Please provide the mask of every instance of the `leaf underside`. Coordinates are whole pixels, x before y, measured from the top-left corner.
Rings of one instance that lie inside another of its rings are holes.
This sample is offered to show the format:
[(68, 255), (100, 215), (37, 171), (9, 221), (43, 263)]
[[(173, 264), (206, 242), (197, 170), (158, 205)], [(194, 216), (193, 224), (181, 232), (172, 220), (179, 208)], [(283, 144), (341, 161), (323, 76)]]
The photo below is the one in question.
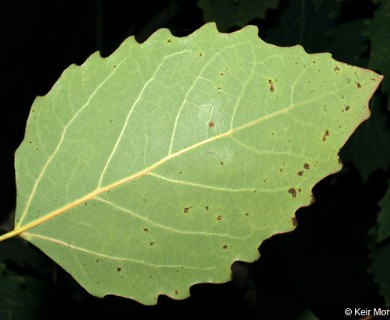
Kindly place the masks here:
[(369, 115), (368, 101), (383, 77), (373, 72), (337, 62), (328, 53), (309, 55), (300, 46), (282, 48), (267, 44), (258, 38), (256, 27), (250, 26), (231, 34), (220, 34), (214, 24), (208, 24), (187, 37), (176, 38), (163, 28), (142, 44), (129, 37), (109, 58), (101, 58), (96, 52), (81, 66), (70, 66), (47, 95), (36, 99), (31, 109), (24, 140), (16, 154), (16, 171), (18, 195), (15, 229), (59, 264), (93, 295), (100, 296), (111, 294), (132, 298), (146, 305), (156, 304), (159, 294), (178, 299), (188, 298), (190, 285), (205, 282), (221, 283), (230, 280), (230, 265), (236, 260), (253, 261), (259, 257), (257, 248), (263, 240), (276, 233), (292, 230), (292, 219), (297, 208), (308, 205), (312, 199), (311, 189), (320, 179), (341, 169), (337, 154), (351, 133)]

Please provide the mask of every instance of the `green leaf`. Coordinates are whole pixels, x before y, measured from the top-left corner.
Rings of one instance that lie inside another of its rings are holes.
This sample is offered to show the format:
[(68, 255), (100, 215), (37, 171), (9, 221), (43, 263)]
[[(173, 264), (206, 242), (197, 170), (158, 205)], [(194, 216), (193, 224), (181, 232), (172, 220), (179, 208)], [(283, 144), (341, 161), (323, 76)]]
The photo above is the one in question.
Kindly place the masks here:
[(198, 5), (203, 11), (204, 22), (208, 22), (215, 21), (220, 31), (226, 31), (231, 28), (237, 26), (242, 27), (248, 24), (252, 20), (256, 18), (264, 18), (268, 9), (277, 9), (280, 0), (264, 0), (260, 1), (244, 0), (199, 0)]
[[(390, 244), (385, 242), (389, 239), (390, 235), (390, 188), (389, 188), (383, 199), (379, 203), (381, 209), (375, 226), (371, 230), (372, 240), (369, 246), (369, 248), (372, 260), (369, 271), (375, 275), (375, 282), (378, 284), (380, 293), (384, 297), (386, 306), (390, 308), (390, 276), (389, 272), (390, 266)], [(390, 187), (390, 180), (387, 181)]]
[(372, 260), (369, 271), (375, 275), (375, 281), (379, 286), (379, 290), (380, 294), (384, 297), (386, 307), (390, 307), (390, 275), (389, 271), (390, 267), (390, 244), (387, 244), (375, 250), (375, 253)]
[[(379, 243), (385, 240), (390, 237), (390, 188), (389, 186), (386, 194), (379, 204), (381, 208), (381, 210), (378, 217), (378, 225), (377, 242)], [(390, 187), (390, 181), (390, 179), (388, 182)]]
[(341, 168), (337, 153), (353, 131), (369, 114), (368, 101), (383, 77), (372, 72), (337, 62), (328, 53), (309, 55), (300, 46), (281, 48), (265, 43), (258, 38), (256, 27), (250, 26), (231, 34), (220, 34), (214, 24), (208, 24), (186, 38), (176, 38), (163, 28), (141, 45), (130, 37), (107, 59), (94, 54), (81, 66), (70, 66), (46, 96), (37, 98), (31, 110), (24, 140), (16, 154), (16, 171), (18, 194), (15, 230), (0, 239), (19, 234), (42, 250), (66, 270), (91, 293), (97, 296), (112, 294), (132, 298), (144, 304), (155, 304), (160, 294), (179, 299), (188, 298), (190, 285), (205, 282), (223, 283), (230, 279), (230, 267), (235, 260), (253, 261), (259, 257), (258, 245), (274, 233), (292, 230), (292, 219), (297, 208), (308, 205), (312, 199), (311, 189), (319, 180)]
[[(370, 59), (368, 67), (379, 71), (385, 75), (390, 76), (390, 65), (388, 59), (390, 55), (390, 1), (383, 1), (375, 12), (373, 19), (367, 21), (367, 33), (370, 39), (371, 45)], [(386, 77), (382, 85), (382, 92), (389, 94), (390, 92), (390, 82), (387, 77)], [(388, 102), (388, 107), (390, 110), (390, 105)]]
[(372, 173), (380, 169), (386, 170), (388, 168), (390, 161), (390, 139), (389, 120), (389, 116), (381, 96), (374, 96), (370, 103), (372, 112), (370, 118), (359, 127), (340, 153), (341, 159), (346, 162), (351, 161), (360, 171), (364, 181), (367, 181)]

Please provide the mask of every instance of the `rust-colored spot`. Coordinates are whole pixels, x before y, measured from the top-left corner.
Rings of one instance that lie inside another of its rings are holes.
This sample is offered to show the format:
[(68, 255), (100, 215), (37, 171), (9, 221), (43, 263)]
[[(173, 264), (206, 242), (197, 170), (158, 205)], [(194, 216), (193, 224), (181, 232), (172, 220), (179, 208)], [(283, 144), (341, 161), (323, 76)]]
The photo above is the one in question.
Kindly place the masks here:
[(217, 220), (220, 221), (223, 219), (222, 215), (218, 215)]
[(296, 218), (297, 217), (293, 217), (292, 219), (292, 223), (294, 227), (297, 227), (298, 226), (298, 222)]
[(296, 174), (298, 174), (298, 176), (302, 176), (304, 172), (302, 171), (300, 171)]
[(215, 123), (213, 122), (209, 122), (208, 125), (210, 128), (214, 128), (215, 127)]
[(296, 198), (297, 190), (294, 188), (291, 188), (287, 191), (293, 196), (291, 197)]
[(361, 88), (361, 84), (358, 82), (356, 82), (356, 84), (357, 88)]
[(329, 137), (329, 133), (330, 135), (329, 130), (326, 130), (322, 138), (322, 141), (326, 141), (327, 137)]
[(227, 249), (228, 246), (225, 244), (224, 246), (223, 244), (223, 249)]
[(118, 273), (119, 272), (122, 270), (119, 266), (117, 269)]
[(188, 213), (192, 207), (190, 206), (188, 207), (186, 207), (183, 209), (184, 213)]
[(269, 87), (269, 89), (272, 93), (274, 90), (274, 85), (272, 80), (270, 78), (268, 81)]
[(304, 169), (309, 170), (310, 168), (310, 164), (306, 163), (304, 163), (304, 167), (303, 165)]

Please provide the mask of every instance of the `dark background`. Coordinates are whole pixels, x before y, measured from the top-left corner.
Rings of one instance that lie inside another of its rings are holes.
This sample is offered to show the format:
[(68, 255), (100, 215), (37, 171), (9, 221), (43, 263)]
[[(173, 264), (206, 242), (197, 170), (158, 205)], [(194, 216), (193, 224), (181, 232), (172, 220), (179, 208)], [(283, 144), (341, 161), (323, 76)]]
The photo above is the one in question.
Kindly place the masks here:
[[(44, 319), (86, 317), (90, 319), (173, 319), (177, 318), (212, 319), (224, 319), (231, 317), (242, 319), (297, 319), (300, 313), (308, 309), (320, 319), (344, 319), (344, 308), (349, 307), (373, 308), (385, 305), (372, 274), (366, 272), (370, 264), (368, 246), (370, 239), (368, 231), (374, 226), (379, 209), (378, 202), (386, 192), (389, 167), (375, 170), (365, 179), (355, 164), (346, 156), (344, 170), (323, 180), (313, 189), (316, 201), (312, 206), (297, 211), (298, 228), (293, 232), (274, 236), (262, 244), (260, 261), (249, 265), (241, 263), (234, 266), (234, 281), (221, 285), (204, 284), (191, 287), (192, 297), (183, 301), (175, 301), (161, 296), (157, 306), (145, 307), (133, 301), (111, 296), (101, 299), (90, 296), (68, 275), (42, 254), (19, 239), (12, 239), (1, 245), (0, 256), (8, 269), (3, 275), (11, 274), (27, 278), (17, 294), (25, 299), (34, 298), (31, 306), (26, 303), (29, 316), (25, 319)], [(168, 27), (175, 36), (188, 35), (204, 24), (203, 13), (195, 0), (148, 1), (102, 0), (73, 1), (69, 0), (6, 0), (1, 2), (0, 19), (1, 44), (0, 55), (0, 116), (1, 140), (0, 149), (0, 220), (7, 229), (16, 201), (13, 163), (15, 150), (23, 139), (25, 125), (30, 108), (36, 96), (46, 94), (66, 67), (73, 63), (80, 64), (90, 55), (99, 49), (104, 57), (113, 52), (126, 37), (133, 35), (141, 42), (160, 27)], [(254, 19), (249, 23), (258, 25), (260, 37), (268, 42), (283, 46), (301, 44), (309, 52), (331, 51), (336, 59), (366, 68), (370, 55), (370, 43), (363, 31), (365, 20), (372, 19), (377, 4), (370, 0), (332, 1), (293, 1), (281, 0), (277, 9), (268, 10), (266, 16)], [(379, 104), (384, 111), (387, 96), (382, 94)], [(355, 143), (353, 153), (366, 152)], [(232, 26), (229, 31), (236, 30), (238, 26)], [(313, 4), (320, 3), (320, 9)]]

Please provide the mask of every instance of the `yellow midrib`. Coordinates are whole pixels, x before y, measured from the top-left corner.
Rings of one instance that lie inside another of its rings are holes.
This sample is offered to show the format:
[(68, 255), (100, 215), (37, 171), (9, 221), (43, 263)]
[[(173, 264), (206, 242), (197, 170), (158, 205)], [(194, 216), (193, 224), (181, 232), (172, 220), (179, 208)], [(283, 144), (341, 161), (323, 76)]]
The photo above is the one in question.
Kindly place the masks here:
[(304, 103), (296, 104), (262, 117), (236, 128), (212, 137), (165, 157), (159, 161), (141, 171), (107, 186), (97, 189), (90, 193), (76, 200), (41, 217), (23, 226), (17, 228), (5, 234), (0, 236), (0, 242), (7, 239), (21, 234), (26, 231), (31, 229), (83, 203), (88, 201), (105, 192), (125, 183), (132, 181), (146, 175), (150, 172), (166, 162), (183, 154), (204, 145), (228, 136), (247, 128), (253, 126), (277, 116), (286, 113), (299, 105), (306, 104), (307, 100)]

